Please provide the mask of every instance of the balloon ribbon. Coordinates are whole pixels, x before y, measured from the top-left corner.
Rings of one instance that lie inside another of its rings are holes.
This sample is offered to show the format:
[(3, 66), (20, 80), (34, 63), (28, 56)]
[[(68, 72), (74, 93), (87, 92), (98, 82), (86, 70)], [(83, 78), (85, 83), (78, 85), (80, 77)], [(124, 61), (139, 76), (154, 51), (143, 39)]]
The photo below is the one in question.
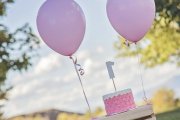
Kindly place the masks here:
[[(149, 104), (148, 100), (145, 89), (144, 85), (144, 81), (142, 75), (141, 64), (139, 51), (137, 55), (138, 61), (138, 66), (139, 64), (138, 68), (139, 66), (139, 72), (141, 83), (143, 93), (144, 97), (143, 100), (148, 104)], [(133, 44), (128, 41), (126, 39), (124, 43), (127, 47), (130, 47), (130, 44)], [(137, 51), (138, 49), (137, 43), (136, 42), (135, 44)]]
[(75, 57), (70, 56), (70, 58), (73, 62), (75, 70), (78, 76), (79, 81), (81, 85), (82, 90), (87, 104), (88, 106), (89, 111), (92, 118), (92, 113), (89, 102), (86, 95), (85, 90), (83, 86), (83, 84), (80, 76), (83, 76), (84, 75), (84, 71), (81, 66), (81, 65), (77, 63), (77, 58)]
[[(144, 82), (142, 74), (141, 63), (139, 51), (137, 55), (139, 68), (139, 72), (141, 83), (143, 93), (144, 97), (145, 98), (143, 98), (146, 103), (148, 103), (148, 99), (146, 93), (144, 85)], [(135, 42), (136, 48), (138, 50), (137, 42), (136, 44)]]

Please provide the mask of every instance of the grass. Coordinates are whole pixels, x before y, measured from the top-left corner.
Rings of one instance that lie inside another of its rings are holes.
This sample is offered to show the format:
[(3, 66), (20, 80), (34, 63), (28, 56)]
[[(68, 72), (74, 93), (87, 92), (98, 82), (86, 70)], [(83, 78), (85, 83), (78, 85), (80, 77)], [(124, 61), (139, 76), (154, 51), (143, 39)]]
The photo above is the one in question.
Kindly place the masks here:
[(169, 112), (164, 113), (156, 115), (157, 116), (157, 120), (180, 120), (180, 109), (179, 109)]

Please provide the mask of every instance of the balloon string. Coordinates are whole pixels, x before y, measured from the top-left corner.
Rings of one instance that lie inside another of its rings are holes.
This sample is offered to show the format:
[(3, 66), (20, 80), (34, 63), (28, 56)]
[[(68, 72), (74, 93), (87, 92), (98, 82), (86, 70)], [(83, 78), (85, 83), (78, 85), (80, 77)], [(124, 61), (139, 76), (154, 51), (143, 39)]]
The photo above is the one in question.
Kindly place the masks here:
[(132, 44), (134, 43), (127, 41), (129, 40), (125, 40), (124, 44), (129, 48), (131, 44)]
[[(144, 82), (142, 74), (141, 64), (140, 55), (138, 51), (137, 57), (138, 61), (139, 73), (142, 87), (143, 94), (144, 96), (143, 100), (147, 103), (148, 103), (148, 99), (146, 93), (144, 85)], [(135, 42), (136, 48), (137, 51), (138, 49), (137, 42), (136, 44)]]
[[(139, 51), (137, 55), (138, 61), (139, 72), (141, 83), (142, 89), (144, 97), (143, 99), (148, 105), (148, 100), (145, 89), (144, 84), (144, 82), (142, 74), (141, 65), (140, 56)], [(126, 39), (124, 43), (127, 47), (131, 47), (129, 46), (133, 43), (131, 43), (127, 40)], [(136, 48), (138, 50), (137, 42), (136, 44), (135, 42)]]
[[(92, 113), (89, 102), (86, 95), (85, 90), (83, 86), (83, 84), (80, 76), (83, 76), (84, 75), (84, 71), (81, 67), (81, 65), (77, 63), (77, 58), (75, 57), (70, 56), (70, 59), (73, 61), (74, 67), (78, 76), (80, 84), (81, 84), (81, 86), (85, 99), (88, 106), (88, 107), (90, 114), (91, 118), (92, 117)], [(78, 69), (78, 67), (79, 67), (79, 68)]]

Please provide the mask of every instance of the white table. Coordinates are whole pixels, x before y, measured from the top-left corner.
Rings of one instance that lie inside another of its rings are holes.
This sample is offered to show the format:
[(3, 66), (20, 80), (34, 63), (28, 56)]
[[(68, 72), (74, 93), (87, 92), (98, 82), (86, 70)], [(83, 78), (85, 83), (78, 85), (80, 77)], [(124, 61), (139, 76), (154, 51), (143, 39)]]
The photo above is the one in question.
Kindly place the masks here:
[(141, 106), (136, 108), (123, 113), (121, 113), (110, 116), (102, 117), (96, 119), (98, 120), (156, 120), (156, 118), (153, 111), (152, 105), (143, 105), (145, 106)]

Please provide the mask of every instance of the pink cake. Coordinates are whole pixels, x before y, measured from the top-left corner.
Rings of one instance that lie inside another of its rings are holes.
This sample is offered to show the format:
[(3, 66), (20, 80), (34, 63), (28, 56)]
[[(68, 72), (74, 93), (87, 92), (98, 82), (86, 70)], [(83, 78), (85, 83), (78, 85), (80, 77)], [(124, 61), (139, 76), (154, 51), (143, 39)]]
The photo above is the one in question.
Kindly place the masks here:
[(112, 115), (118, 113), (124, 112), (134, 108), (136, 107), (134, 100), (133, 93), (132, 95), (132, 90), (130, 89), (125, 89), (127, 90), (120, 91), (113, 93), (103, 96), (103, 100), (104, 100), (105, 107), (107, 114), (108, 115)]

